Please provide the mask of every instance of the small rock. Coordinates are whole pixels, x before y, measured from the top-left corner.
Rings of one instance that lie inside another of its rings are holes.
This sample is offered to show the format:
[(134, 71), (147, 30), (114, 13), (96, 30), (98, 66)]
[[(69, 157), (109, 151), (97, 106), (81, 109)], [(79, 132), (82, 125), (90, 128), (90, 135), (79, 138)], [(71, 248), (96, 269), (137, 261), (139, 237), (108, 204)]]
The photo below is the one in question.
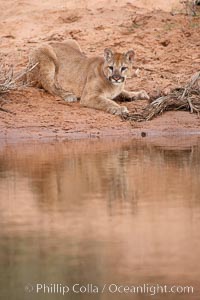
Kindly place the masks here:
[(163, 42), (162, 40), (160, 44), (165, 47), (166, 47), (170, 44), (170, 40), (164, 40)]
[(164, 96), (168, 95), (169, 93), (170, 95), (171, 89), (170, 87), (166, 87), (165, 89), (164, 87), (163, 94)]
[(147, 135), (146, 132), (141, 132), (141, 136), (144, 137), (148, 136)]

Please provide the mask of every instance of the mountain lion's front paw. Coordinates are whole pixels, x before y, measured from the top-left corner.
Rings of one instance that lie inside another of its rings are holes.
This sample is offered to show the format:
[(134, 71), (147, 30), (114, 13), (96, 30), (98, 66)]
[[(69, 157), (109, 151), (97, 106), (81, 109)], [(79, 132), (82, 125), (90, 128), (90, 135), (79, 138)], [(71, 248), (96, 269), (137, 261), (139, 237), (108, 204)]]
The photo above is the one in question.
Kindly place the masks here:
[(112, 107), (108, 109), (108, 112), (112, 114), (117, 115), (128, 114), (129, 112), (127, 108), (128, 107), (122, 106), (118, 106), (120, 107)]
[(65, 96), (64, 99), (65, 101), (69, 103), (73, 102), (77, 102), (78, 99), (77, 99), (76, 95), (72, 94), (69, 94)]
[(142, 90), (138, 92), (138, 99), (145, 100), (149, 100), (150, 98), (145, 90)]

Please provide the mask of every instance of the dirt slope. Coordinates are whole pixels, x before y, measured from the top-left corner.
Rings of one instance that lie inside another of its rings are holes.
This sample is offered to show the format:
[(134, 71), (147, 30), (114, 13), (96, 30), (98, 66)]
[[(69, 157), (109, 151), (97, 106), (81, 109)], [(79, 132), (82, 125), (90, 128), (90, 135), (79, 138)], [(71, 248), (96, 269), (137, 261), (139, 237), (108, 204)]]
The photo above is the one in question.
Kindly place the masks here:
[[(13, 64), (18, 71), (26, 65), (29, 51), (44, 41), (62, 41), (68, 38), (75, 38), (80, 44), (82, 49), (90, 56), (98, 54), (102, 55), (104, 47), (111, 47), (122, 52), (132, 48), (136, 51), (135, 67), (140, 69), (140, 77), (134, 77), (127, 82), (127, 87), (131, 90), (146, 89), (150, 95), (165, 88), (170, 88), (182, 84), (188, 80), (192, 74), (200, 69), (200, 22), (199, 11), (196, 17), (186, 16), (177, 1), (147, 1), (108, 1), (80, 1), (48, 0), (44, 1), (12, 0), (0, 0), (0, 63)], [(58, 97), (54, 97), (41, 90), (33, 88), (29, 88), (25, 90), (10, 93), (6, 98), (12, 100), (4, 106), (16, 115), (0, 112), (0, 137), (31, 137), (60, 136), (70, 137), (107, 135), (111, 134), (118, 135), (139, 134), (145, 130), (150, 134), (180, 132), (200, 132), (200, 121), (197, 117), (186, 112), (169, 112), (149, 122), (141, 123), (131, 123), (123, 121), (118, 117), (91, 109), (83, 108), (78, 104), (64, 104)], [(129, 110), (134, 111), (146, 105), (146, 101), (139, 101), (127, 104)], [(164, 10), (154, 10), (153, 6)]]

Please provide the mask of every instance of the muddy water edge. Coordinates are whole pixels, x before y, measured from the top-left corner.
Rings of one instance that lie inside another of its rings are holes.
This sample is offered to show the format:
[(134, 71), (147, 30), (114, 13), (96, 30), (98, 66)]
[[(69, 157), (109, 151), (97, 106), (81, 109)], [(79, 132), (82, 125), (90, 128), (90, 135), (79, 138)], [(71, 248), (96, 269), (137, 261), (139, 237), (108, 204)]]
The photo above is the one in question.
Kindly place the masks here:
[[(179, 138), (175, 137), (134, 139), (108, 139), (69, 141), (41, 143), (37, 142), (21, 143), (6, 143), (1, 145), (0, 152), (0, 281), (2, 299), (78, 299), (149, 299), (150, 294), (125, 294), (105, 292), (101, 293), (78, 293), (72, 292), (64, 296), (58, 293), (36, 293), (35, 287), (38, 283), (67, 285), (71, 287), (75, 284), (82, 286), (92, 284), (101, 288), (104, 284), (117, 284), (127, 286), (149, 284), (194, 286), (194, 294), (159, 294), (157, 299), (199, 299), (199, 288), (200, 268), (198, 263), (200, 252), (200, 138), (195, 136)], [(31, 285), (34, 290), (27, 290), (27, 286)]]

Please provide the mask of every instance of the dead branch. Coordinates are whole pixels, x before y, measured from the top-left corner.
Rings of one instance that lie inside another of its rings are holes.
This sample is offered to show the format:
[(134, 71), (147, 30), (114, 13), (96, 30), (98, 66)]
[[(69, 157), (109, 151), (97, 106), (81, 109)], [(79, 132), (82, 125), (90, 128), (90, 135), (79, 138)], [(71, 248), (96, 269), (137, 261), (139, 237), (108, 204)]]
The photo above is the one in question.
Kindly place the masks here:
[(184, 6), (186, 16), (187, 15), (192, 16), (196, 16), (196, 1), (192, 0), (184, 0), (179, 2)]
[(35, 68), (37, 64), (33, 65), (29, 63), (27, 67), (22, 71), (16, 74), (14, 72), (13, 66), (7, 67), (3, 65), (0, 66), (0, 111), (6, 112), (8, 113), (12, 113), (12, 112), (2, 107), (6, 104), (10, 101), (4, 99), (3, 96), (5, 94), (13, 90), (17, 90), (17, 89), (26, 87), (27, 85), (24, 80), (23, 80), (25, 76)]
[(22, 81), (22, 77), (23, 79), (25, 75), (30, 72), (35, 68), (37, 64), (33, 65), (29, 64), (26, 68), (26, 69), (15, 75), (14, 73), (13, 66), (10, 66), (7, 70), (7, 68), (1, 65), (0, 68), (0, 95), (4, 93), (6, 93), (12, 90), (15, 90), (21, 87), (24, 87), (25, 85), (24, 81)]
[(196, 113), (200, 116), (200, 72), (193, 75), (188, 83), (183, 87), (173, 89), (168, 95), (159, 97), (151, 103), (144, 108), (141, 114), (130, 113), (121, 117), (125, 120), (136, 121), (140, 122), (143, 121), (147, 121), (152, 119), (158, 115), (162, 114), (164, 111), (175, 110), (184, 110), (189, 111), (192, 113)]

